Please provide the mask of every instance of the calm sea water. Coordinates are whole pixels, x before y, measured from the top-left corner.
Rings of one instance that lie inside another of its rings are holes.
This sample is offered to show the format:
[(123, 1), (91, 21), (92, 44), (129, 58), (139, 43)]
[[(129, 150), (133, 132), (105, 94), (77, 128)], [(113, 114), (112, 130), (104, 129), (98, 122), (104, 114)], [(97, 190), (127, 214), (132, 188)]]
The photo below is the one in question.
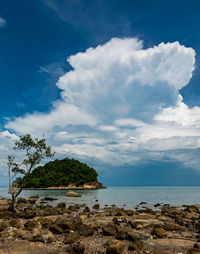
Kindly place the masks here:
[[(58, 199), (50, 203), (55, 206), (57, 203), (64, 202), (68, 205), (75, 204), (85, 204), (91, 208), (95, 203), (99, 203), (102, 208), (106, 205), (112, 205), (114, 204), (118, 207), (122, 207), (125, 205), (126, 208), (132, 209), (141, 202), (147, 202), (148, 207), (152, 207), (156, 203), (168, 204), (176, 206), (181, 206), (184, 204), (196, 204), (200, 203), (200, 187), (108, 187), (107, 189), (93, 190), (75, 190), (82, 195), (81, 198), (66, 197), (65, 194), (68, 191), (64, 190), (26, 190), (22, 192), (21, 197), (28, 197), (35, 194), (39, 194), (40, 198), (47, 197), (53, 197)], [(0, 196), (9, 197), (6, 187), (0, 187)]]

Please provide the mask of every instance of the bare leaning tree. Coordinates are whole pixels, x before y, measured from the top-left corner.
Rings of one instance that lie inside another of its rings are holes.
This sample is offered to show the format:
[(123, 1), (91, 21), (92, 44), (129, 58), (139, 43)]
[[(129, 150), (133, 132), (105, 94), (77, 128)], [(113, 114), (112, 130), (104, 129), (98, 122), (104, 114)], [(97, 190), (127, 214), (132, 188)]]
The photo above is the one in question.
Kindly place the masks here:
[[(46, 140), (44, 139), (32, 138), (30, 134), (26, 134), (26, 135), (20, 137), (19, 141), (15, 141), (15, 146), (12, 148), (15, 150), (22, 150), (25, 152), (24, 159), (19, 163), (20, 162), (15, 162), (15, 157), (13, 156), (8, 155), (8, 160), (7, 164), (8, 166), (9, 184), (9, 188), (8, 192), (11, 196), (11, 199), (9, 200), (10, 210), (15, 212), (15, 208), (16, 200), (18, 196), (21, 192), (26, 184), (30, 174), (33, 168), (40, 163), (43, 159), (48, 158), (54, 157), (54, 153), (51, 151), (51, 147), (46, 145)], [(19, 184), (16, 184), (16, 179), (17, 175), (19, 175), (23, 176), (23, 177)]]

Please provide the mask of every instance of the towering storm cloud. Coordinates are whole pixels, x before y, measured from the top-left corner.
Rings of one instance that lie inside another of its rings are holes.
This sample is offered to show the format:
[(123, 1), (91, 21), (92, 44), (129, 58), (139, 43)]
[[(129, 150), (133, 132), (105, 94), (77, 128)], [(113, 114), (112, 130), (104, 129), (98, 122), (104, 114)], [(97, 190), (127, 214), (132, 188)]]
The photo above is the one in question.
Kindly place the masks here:
[[(36, 112), (8, 121), (5, 127), (10, 131), (14, 131), (18, 135), (29, 132), (34, 135), (45, 135), (58, 154), (75, 156), (79, 158), (93, 158), (98, 161), (115, 165), (120, 165), (124, 163), (132, 164), (144, 159), (144, 153), (146, 158), (153, 158), (162, 159), (166, 153), (174, 160), (188, 161), (189, 154), (184, 158), (185, 149), (194, 149), (200, 146), (200, 107), (189, 108), (185, 103), (179, 91), (190, 82), (194, 68), (195, 60), (195, 53), (193, 49), (185, 47), (178, 42), (170, 43), (163, 43), (144, 50), (142, 41), (135, 38), (127, 38), (123, 39), (113, 38), (107, 43), (70, 56), (67, 60), (73, 69), (60, 77), (56, 86), (61, 89), (60, 100), (52, 102), (52, 108), (48, 113)], [(177, 149), (183, 149), (180, 155)]]

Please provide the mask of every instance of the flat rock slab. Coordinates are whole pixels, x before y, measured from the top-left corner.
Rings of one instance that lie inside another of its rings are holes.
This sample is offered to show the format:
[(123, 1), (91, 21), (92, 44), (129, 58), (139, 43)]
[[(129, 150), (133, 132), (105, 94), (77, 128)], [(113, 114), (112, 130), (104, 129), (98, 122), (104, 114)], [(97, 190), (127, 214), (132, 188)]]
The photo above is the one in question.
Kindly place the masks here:
[(58, 249), (51, 248), (48, 248), (41, 243), (37, 243), (24, 241), (17, 242), (18, 241), (14, 242), (0, 243), (0, 254), (8, 254), (6, 253), (13, 254), (62, 254), (66, 253), (66, 251)]
[(0, 210), (8, 209), (9, 205), (8, 206), (8, 201), (5, 199), (0, 199)]
[(195, 241), (182, 239), (151, 239), (147, 241), (147, 244), (153, 248), (159, 248), (166, 249), (164, 248), (171, 249), (175, 249), (173, 248), (180, 249), (191, 249), (194, 245)]

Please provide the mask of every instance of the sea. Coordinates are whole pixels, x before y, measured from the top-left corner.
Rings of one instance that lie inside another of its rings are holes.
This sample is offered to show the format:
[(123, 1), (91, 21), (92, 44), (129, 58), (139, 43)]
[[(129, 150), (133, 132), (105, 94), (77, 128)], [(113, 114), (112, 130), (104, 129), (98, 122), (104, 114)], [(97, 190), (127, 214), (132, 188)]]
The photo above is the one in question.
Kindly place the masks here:
[[(166, 204), (178, 207), (182, 207), (184, 205), (196, 204), (200, 204), (200, 187), (107, 187), (106, 189), (90, 190), (74, 190), (82, 195), (78, 198), (70, 197), (66, 197), (65, 194), (68, 190), (23, 190), (20, 196), (26, 198), (32, 195), (38, 194), (40, 198), (38, 202), (45, 197), (51, 197), (57, 199), (49, 203), (53, 206), (55, 206), (59, 203), (64, 202), (67, 206), (75, 204), (84, 204), (91, 208), (95, 204), (99, 204), (101, 208), (114, 205), (118, 207), (123, 207), (126, 209), (133, 209), (142, 202), (146, 202), (145, 206), (148, 207), (153, 208), (155, 203)], [(2, 197), (9, 198), (8, 187), (0, 187), (0, 198)]]

